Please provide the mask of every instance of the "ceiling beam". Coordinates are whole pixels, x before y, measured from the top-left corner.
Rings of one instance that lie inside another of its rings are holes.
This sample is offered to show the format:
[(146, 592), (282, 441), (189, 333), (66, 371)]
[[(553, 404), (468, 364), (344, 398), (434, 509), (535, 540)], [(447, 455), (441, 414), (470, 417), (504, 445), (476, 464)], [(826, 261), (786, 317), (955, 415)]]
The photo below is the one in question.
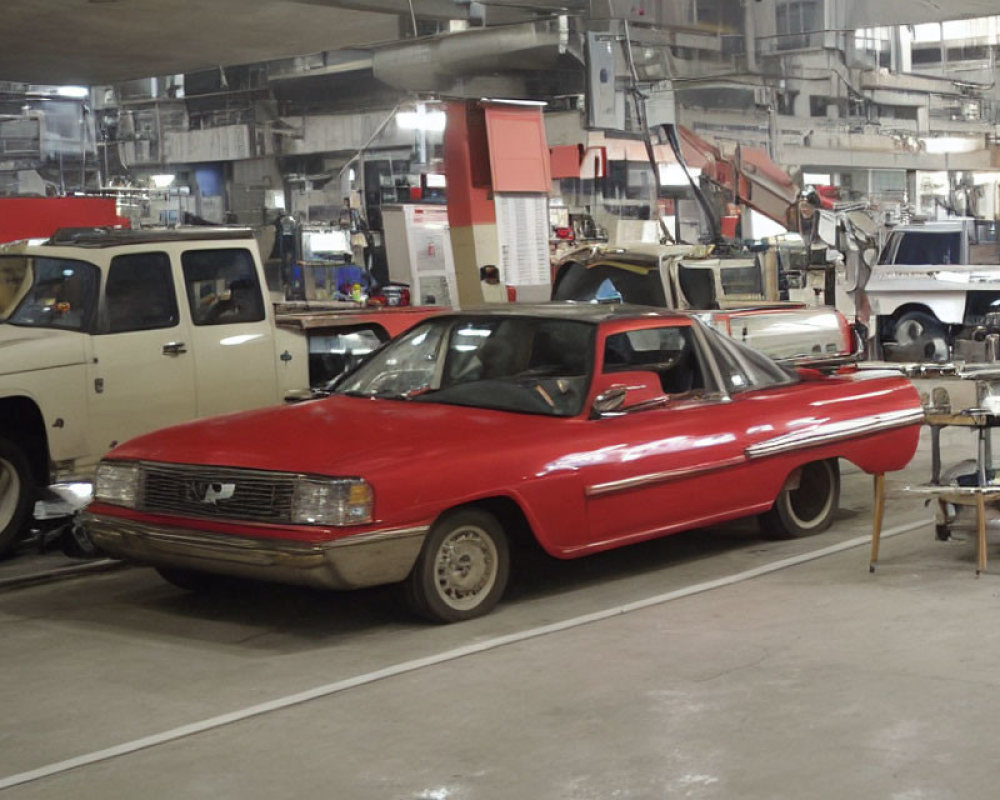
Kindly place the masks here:
[[(484, 8), (487, 24), (504, 24), (531, 20), (543, 15), (562, 13), (580, 13), (586, 9), (586, 0), (544, 0), (538, 3), (527, 0), (477, 0), (473, 3), (468, 0), (412, 0), (412, 13), (419, 18), (441, 21), (456, 20), (469, 20), (471, 4)], [(394, 14), (409, 18), (411, 13), (411, 0), (294, 0), (299, 3), (386, 14)]]

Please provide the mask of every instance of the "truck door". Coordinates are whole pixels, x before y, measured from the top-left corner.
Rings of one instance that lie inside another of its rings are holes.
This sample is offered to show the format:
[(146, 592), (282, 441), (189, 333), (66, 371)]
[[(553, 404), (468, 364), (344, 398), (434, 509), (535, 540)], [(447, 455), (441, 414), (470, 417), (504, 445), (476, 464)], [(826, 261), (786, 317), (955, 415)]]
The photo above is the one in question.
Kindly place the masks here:
[(274, 328), (266, 312), (264, 295), (253, 255), (247, 248), (229, 247), (186, 250), (180, 257), (192, 325), (191, 340), (195, 373), (198, 417), (271, 405), (279, 401), (275, 360)]
[(93, 353), (88, 385), (93, 451), (103, 453), (116, 443), (154, 429), (195, 418), (194, 362), (190, 350), (189, 326), (180, 316), (169, 256), (161, 251), (114, 256), (109, 267), (96, 335), (92, 337)]

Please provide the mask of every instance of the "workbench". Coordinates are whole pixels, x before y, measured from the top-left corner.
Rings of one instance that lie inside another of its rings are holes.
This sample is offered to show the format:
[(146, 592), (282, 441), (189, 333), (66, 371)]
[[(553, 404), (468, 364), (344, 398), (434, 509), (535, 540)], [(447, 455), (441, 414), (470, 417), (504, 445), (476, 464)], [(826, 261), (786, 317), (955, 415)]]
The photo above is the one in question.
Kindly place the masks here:
[[(931, 498), (937, 501), (939, 508), (939, 521), (936, 527), (938, 539), (948, 539), (957, 517), (949, 518), (947, 505), (971, 507), (975, 508), (977, 541), (977, 576), (987, 569), (986, 533), (989, 511), (1000, 507), (1000, 484), (994, 484), (991, 435), (993, 428), (1000, 427), (1000, 415), (983, 408), (971, 408), (956, 413), (946, 410), (927, 409), (924, 423), (929, 426), (931, 437), (931, 478), (929, 483), (907, 486), (903, 489), (906, 493)], [(977, 442), (974, 474), (965, 477), (970, 485), (940, 484), (942, 471), (940, 445), (941, 429), (952, 426), (975, 429)], [(884, 512), (885, 487), (884, 474), (875, 475), (875, 493), (872, 548), (869, 571), (874, 572), (878, 557), (879, 542)]]

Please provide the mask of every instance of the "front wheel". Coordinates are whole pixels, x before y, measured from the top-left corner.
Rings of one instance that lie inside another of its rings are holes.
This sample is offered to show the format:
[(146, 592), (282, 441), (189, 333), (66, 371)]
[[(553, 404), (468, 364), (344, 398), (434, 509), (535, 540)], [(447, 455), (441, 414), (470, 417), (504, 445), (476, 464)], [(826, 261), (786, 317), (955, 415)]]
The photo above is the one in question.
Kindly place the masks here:
[(906, 353), (908, 358), (914, 358), (925, 361), (944, 362), (948, 360), (949, 356), (947, 329), (937, 318), (930, 314), (918, 311), (911, 311), (901, 315), (896, 323), (894, 337), (897, 344)]
[(443, 516), (433, 525), (414, 566), (404, 585), (405, 599), (416, 613), (434, 622), (451, 623), (484, 615), (493, 609), (503, 593), (508, 579), (510, 562), (508, 539), (496, 518), (484, 511), (470, 508), (449, 513)]
[(10, 552), (26, 528), (31, 512), (34, 493), (34, 483), (27, 458), (19, 447), (8, 440), (0, 439), (0, 558)]
[(771, 509), (760, 515), (759, 519), (762, 530), (769, 538), (788, 539), (822, 532), (830, 526), (838, 505), (840, 484), (839, 467), (836, 458), (808, 463), (793, 471), (787, 479)]

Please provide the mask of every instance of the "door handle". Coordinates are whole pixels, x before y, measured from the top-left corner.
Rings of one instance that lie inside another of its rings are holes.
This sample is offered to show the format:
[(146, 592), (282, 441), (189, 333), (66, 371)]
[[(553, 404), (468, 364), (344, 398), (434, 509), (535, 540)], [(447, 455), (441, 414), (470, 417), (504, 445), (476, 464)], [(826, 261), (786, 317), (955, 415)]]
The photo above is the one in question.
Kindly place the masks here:
[(162, 352), (165, 355), (173, 356), (185, 353), (187, 352), (184, 342), (169, 342), (163, 345)]

